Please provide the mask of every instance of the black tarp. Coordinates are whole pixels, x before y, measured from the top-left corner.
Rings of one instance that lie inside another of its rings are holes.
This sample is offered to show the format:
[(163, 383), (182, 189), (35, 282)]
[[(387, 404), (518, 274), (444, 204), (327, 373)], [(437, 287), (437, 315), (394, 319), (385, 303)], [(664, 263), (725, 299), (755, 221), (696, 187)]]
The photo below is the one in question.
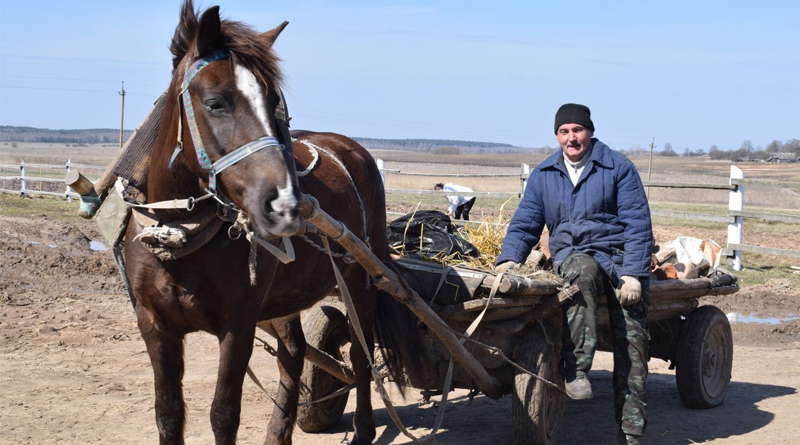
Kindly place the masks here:
[(477, 257), (481, 254), (476, 247), (456, 234), (449, 216), (439, 211), (431, 210), (423, 210), (401, 216), (390, 223), (387, 230), (389, 245), (398, 251), (419, 255), (425, 257), (431, 257), (439, 255), (449, 255), (456, 253), (467, 256)]

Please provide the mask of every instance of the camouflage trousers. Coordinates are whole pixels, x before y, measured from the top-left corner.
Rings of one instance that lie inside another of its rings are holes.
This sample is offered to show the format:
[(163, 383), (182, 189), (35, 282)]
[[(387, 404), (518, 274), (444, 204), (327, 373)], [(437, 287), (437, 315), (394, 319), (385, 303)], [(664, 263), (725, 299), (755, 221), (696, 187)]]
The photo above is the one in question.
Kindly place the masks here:
[(622, 306), (616, 296), (614, 283), (602, 267), (589, 254), (573, 253), (560, 265), (559, 272), (566, 284), (577, 285), (581, 292), (563, 306), (564, 314), (564, 325), (562, 343), (561, 371), (565, 378), (571, 379), (580, 374), (586, 375), (591, 368), (597, 345), (597, 329), (598, 303), (606, 302), (613, 341), (613, 354), (614, 360), (613, 383), (616, 420), (624, 433), (639, 436), (643, 435), (646, 425), (646, 385), (649, 355), (649, 334), (646, 316), (646, 306), (650, 302), (646, 282), (642, 287), (642, 299), (634, 305)]

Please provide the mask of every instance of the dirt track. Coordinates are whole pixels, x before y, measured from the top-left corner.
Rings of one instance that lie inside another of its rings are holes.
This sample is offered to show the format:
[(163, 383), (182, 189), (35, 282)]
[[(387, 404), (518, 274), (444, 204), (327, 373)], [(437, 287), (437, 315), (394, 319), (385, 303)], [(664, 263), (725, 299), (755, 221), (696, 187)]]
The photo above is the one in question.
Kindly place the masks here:
[[(45, 217), (15, 218), (0, 215), (0, 435), (0, 444), (74, 444), (93, 443), (136, 444), (157, 442), (150, 365), (110, 251), (91, 251), (88, 241), (100, 238), (93, 223), (80, 221), (56, 222)], [(690, 410), (681, 406), (675, 387), (674, 373), (660, 360), (652, 360), (649, 387), (650, 421), (646, 444), (683, 444), (711, 442), (725, 444), (800, 443), (800, 324), (796, 321), (776, 326), (734, 325), (735, 347), (733, 379), (725, 404), (713, 410)], [(494, 401), (479, 395), (470, 403), (463, 391), (455, 393), (436, 442), (444, 444), (511, 444), (510, 398)], [(216, 341), (208, 335), (196, 334), (188, 337), (184, 384), (188, 411), (187, 444), (213, 443), (208, 416), (215, 381), (217, 354)], [(609, 354), (602, 353), (591, 375), (596, 395), (591, 402), (568, 402), (560, 443), (615, 443)], [(713, 302), (727, 312), (762, 312), (773, 309), (800, 314), (800, 290), (774, 284), (747, 288)], [(240, 443), (262, 443), (271, 407), (269, 400), (249, 381), (245, 382)], [(436, 411), (431, 404), (418, 406), (418, 393), (410, 389), (404, 402), (397, 391), (392, 394), (404, 422), (420, 437), (434, 422)], [(337, 430), (312, 436), (296, 431), (295, 444), (346, 443), (352, 417), (352, 405)], [(374, 397), (379, 444), (409, 443), (390, 422), (381, 402)], [(256, 351), (251, 364), (271, 392), (276, 390), (274, 360), (264, 352)]]

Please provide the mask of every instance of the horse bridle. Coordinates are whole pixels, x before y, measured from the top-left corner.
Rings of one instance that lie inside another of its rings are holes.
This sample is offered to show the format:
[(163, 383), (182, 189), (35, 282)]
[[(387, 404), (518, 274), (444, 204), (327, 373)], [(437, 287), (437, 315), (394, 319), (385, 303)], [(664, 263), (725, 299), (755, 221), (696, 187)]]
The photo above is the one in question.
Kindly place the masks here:
[[(188, 88), (193, 78), (204, 68), (215, 61), (230, 57), (228, 50), (217, 50), (205, 57), (197, 59), (191, 66), (188, 61), (184, 78), (178, 97), (180, 102), (181, 97), (198, 161), (200, 165), (209, 175), (209, 190), (216, 195), (216, 177), (224, 170), (258, 151), (271, 147), (276, 147), (280, 150), (284, 150), (285, 146), (276, 138), (271, 136), (263, 136), (239, 147), (212, 163), (203, 143), (195, 117), (191, 96), (188, 92)], [(182, 130), (182, 119), (179, 119), (177, 141), (177, 145), (170, 161), (170, 167), (179, 153), (183, 151)]]

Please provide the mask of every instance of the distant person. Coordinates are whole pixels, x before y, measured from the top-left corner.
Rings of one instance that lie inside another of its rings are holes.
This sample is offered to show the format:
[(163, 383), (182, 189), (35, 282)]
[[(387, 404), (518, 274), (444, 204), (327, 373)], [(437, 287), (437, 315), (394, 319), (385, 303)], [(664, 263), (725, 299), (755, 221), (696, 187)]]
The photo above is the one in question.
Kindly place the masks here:
[(646, 384), (648, 372), (649, 338), (646, 310), (648, 298), (651, 252), (653, 238), (649, 207), (640, 177), (632, 161), (594, 137), (594, 127), (588, 106), (566, 103), (556, 112), (554, 129), (561, 150), (540, 163), (531, 174), (523, 197), (510, 223), (497, 262), (497, 271), (512, 271), (525, 260), (538, 241), (545, 225), (549, 228), (549, 246), (555, 270), (567, 285), (577, 285), (581, 292), (563, 305), (564, 319), (560, 369), (565, 379), (567, 394), (574, 399), (592, 399), (592, 390), (588, 377), (597, 346), (597, 303), (606, 300), (613, 339), (614, 368), (613, 373), (614, 402), (619, 444), (638, 445), (646, 427)]
[(449, 183), (436, 183), (434, 189), (437, 190), (456, 192), (460, 195), (448, 195), (446, 198), (449, 204), (448, 211), (448, 215), (455, 219), (469, 220), (469, 214), (477, 198), (473, 196), (466, 196), (463, 194), (474, 193), (474, 190), (468, 187)]

